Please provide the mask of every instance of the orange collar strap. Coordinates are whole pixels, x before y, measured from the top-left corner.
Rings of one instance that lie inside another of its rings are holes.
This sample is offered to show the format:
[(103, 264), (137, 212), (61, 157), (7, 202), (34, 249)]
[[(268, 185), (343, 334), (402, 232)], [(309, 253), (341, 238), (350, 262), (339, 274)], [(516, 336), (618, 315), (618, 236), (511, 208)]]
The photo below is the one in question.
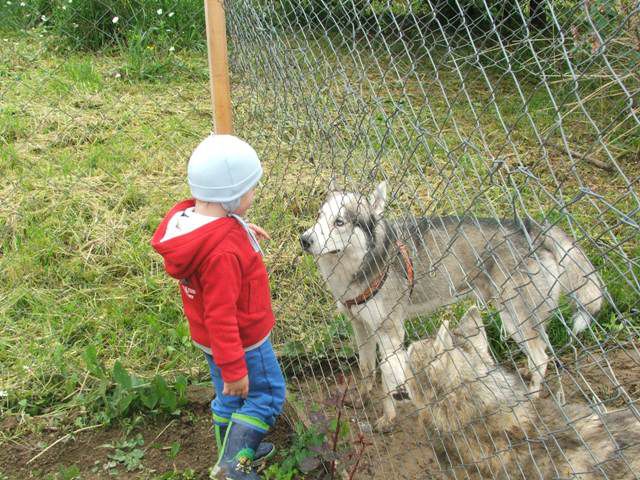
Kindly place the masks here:
[[(350, 308), (354, 306), (361, 305), (367, 302), (377, 294), (384, 284), (388, 274), (389, 266), (388, 264), (384, 271), (379, 274), (361, 294), (356, 297), (343, 302), (346, 307)], [(409, 255), (407, 246), (400, 240), (396, 240), (396, 245), (403, 260), (405, 267), (405, 271), (409, 288), (409, 295), (411, 295), (414, 287), (414, 269), (412, 261)]]

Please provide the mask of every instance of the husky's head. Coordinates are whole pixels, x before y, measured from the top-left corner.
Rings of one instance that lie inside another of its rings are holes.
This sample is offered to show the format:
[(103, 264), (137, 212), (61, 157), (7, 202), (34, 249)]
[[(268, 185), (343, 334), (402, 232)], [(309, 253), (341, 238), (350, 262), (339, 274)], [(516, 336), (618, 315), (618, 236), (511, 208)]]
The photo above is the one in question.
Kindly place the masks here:
[(450, 330), (448, 321), (443, 322), (435, 337), (414, 342), (408, 349), (408, 357), (411, 368), (415, 376), (408, 384), (412, 399), (417, 399), (418, 403), (426, 405), (447, 391), (455, 391), (461, 383), (472, 383), (478, 379), (484, 377), (495, 365), (489, 350), (489, 346), (486, 334), (479, 311), (476, 307), (472, 307), (465, 314), (455, 330)]
[(303, 249), (315, 256), (336, 255), (354, 248), (362, 251), (371, 250), (374, 246), (379, 225), (384, 209), (386, 201), (386, 182), (381, 182), (369, 197), (358, 194), (339, 191), (332, 182), (328, 196), (319, 213), (316, 223), (299, 237)]
[[(526, 395), (526, 388), (520, 378), (497, 365), (489, 349), (489, 344), (479, 311), (475, 306), (465, 313), (458, 327), (451, 331), (445, 321), (434, 338), (414, 342), (408, 349), (408, 363), (414, 376), (408, 380), (410, 398), (419, 412), (419, 419), (428, 428), (433, 428), (440, 432), (459, 432), (469, 427), (477, 433), (478, 421), (482, 420), (482, 429), (495, 434), (497, 439), (506, 432), (520, 438), (522, 426), (532, 418), (539, 419), (538, 414), (532, 414)], [(472, 453), (468, 464), (476, 463), (480, 459), (487, 460), (486, 451)]]

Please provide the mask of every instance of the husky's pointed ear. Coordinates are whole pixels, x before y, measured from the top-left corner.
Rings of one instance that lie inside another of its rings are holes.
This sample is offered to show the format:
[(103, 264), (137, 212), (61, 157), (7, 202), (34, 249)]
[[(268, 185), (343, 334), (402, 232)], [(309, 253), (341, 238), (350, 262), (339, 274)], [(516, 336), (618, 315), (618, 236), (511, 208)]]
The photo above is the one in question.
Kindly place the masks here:
[(489, 350), (489, 345), (485, 330), (480, 313), (477, 307), (473, 306), (464, 314), (457, 329), (457, 330), (467, 341), (471, 343), (478, 353), (484, 354), (488, 354)]
[(449, 330), (449, 321), (444, 321), (436, 334), (436, 338), (434, 343), (434, 347), (436, 354), (440, 354), (444, 352), (453, 348), (453, 339)]
[(385, 180), (378, 184), (378, 185), (374, 191), (371, 195), (369, 201), (372, 207), (375, 214), (379, 216), (383, 213), (386, 204), (387, 196), (387, 185)]

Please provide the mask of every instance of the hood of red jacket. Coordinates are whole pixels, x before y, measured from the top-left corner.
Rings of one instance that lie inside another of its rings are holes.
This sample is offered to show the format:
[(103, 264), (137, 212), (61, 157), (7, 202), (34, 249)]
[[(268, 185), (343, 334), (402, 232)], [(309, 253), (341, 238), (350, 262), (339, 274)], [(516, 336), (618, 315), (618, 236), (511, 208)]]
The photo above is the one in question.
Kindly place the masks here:
[(168, 212), (156, 230), (151, 240), (151, 245), (163, 258), (166, 271), (171, 276), (177, 279), (188, 278), (224, 239), (230, 231), (240, 226), (236, 220), (230, 217), (218, 219), (186, 234), (175, 237), (165, 241), (161, 241), (165, 234), (170, 220), (176, 213), (194, 206), (195, 202), (191, 199), (179, 203)]

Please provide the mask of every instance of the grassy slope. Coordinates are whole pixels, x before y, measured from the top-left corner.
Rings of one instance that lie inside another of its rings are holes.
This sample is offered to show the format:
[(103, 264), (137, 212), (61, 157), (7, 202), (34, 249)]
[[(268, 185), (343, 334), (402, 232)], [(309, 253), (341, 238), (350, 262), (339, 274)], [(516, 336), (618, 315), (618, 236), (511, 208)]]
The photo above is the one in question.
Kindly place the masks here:
[(174, 285), (161, 274), (161, 264), (151, 251), (147, 240), (170, 201), (187, 196), (182, 176), (185, 156), (208, 123), (205, 68), (201, 60), (194, 63), (197, 79), (151, 85), (135, 84), (114, 77), (123, 62), (118, 58), (69, 55), (55, 50), (55, 40), (46, 41), (35, 34), (29, 38), (2, 42), (1, 88), (6, 101), (0, 113), (0, 131), (8, 143), (2, 148), (2, 279), (3, 287), (0, 310), (3, 347), (0, 354), (3, 388), (9, 392), (9, 404), (25, 398), (28, 411), (38, 411), (61, 397), (75, 393), (85, 380), (78, 356), (88, 344), (96, 344), (99, 355), (109, 362), (118, 357), (137, 372), (201, 369), (188, 345), (188, 334), (180, 316)]
[[(209, 105), (205, 57), (162, 53), (163, 64), (152, 58), (146, 66), (164, 75), (163, 82), (133, 81), (128, 66), (144, 64), (146, 58), (75, 54), (58, 49), (56, 40), (35, 33), (0, 41), (0, 90), (3, 100), (0, 115), (1, 156), (0, 262), (0, 389), (9, 392), (1, 407), (38, 414), (48, 408), (63, 409), (68, 402), (81, 405), (92, 384), (80, 357), (85, 347), (94, 344), (108, 366), (118, 359), (140, 375), (187, 373), (194, 378), (206, 376), (205, 366), (190, 344), (174, 283), (163, 274), (161, 260), (149, 248), (148, 239), (163, 213), (175, 201), (187, 196), (183, 170), (190, 151), (209, 128)], [(302, 348), (318, 355), (335, 354), (347, 346), (348, 330), (342, 322), (333, 322), (330, 299), (316, 276), (313, 262), (299, 254), (295, 237), (312, 220), (332, 168), (324, 148), (310, 153), (308, 137), (318, 132), (296, 98), (305, 91), (292, 86), (293, 104), (283, 103), (285, 86), (260, 91), (259, 77), (234, 77), (237, 131), (249, 139), (262, 154), (268, 174), (253, 217), (274, 234), (268, 258), (279, 325), (274, 337), (282, 351), (299, 352)], [(454, 166), (443, 160), (444, 154), (435, 144), (420, 176), (414, 170), (402, 182), (431, 211), (447, 213), (460, 205), (466, 207), (488, 167), (481, 156), (468, 156)], [(596, 244), (585, 240), (594, 261), (603, 263), (611, 294), (626, 318), (637, 305), (636, 287), (625, 284), (630, 275), (616, 253), (607, 258), (596, 255)], [(610, 228), (603, 221), (614, 224), (622, 237), (627, 230), (610, 210), (601, 215), (589, 202), (575, 206), (571, 213), (591, 238)], [(433, 119), (455, 118), (460, 129), (474, 139), (474, 123), (463, 98), (448, 106), (433, 90), (430, 95)], [(493, 211), (509, 216), (507, 179), (502, 178), (497, 186), (483, 189), (477, 214)], [(579, 173), (592, 188), (614, 200), (622, 191), (619, 180), (581, 163)], [(541, 181), (530, 190), (523, 183), (524, 203), (536, 215), (554, 212), (540, 185), (549, 180), (547, 165), (538, 165)], [(484, 103), (489, 93), (479, 80), (470, 80), (486, 132), (502, 142), (504, 131)], [(358, 163), (377, 147), (347, 152), (348, 140), (339, 138), (334, 158), (352, 161), (351, 172), (358, 172)], [(499, 100), (512, 120), (519, 118), (518, 101), (507, 81), (500, 86)], [(401, 178), (396, 156), (403, 146), (390, 149), (380, 160), (393, 181)], [(565, 193), (580, 189), (571, 169), (556, 158), (554, 168), (564, 176)], [(513, 133), (522, 156), (536, 144), (525, 126)], [(452, 177), (463, 202), (443, 196), (442, 179)], [(451, 124), (443, 120), (441, 137), (453, 145), (460, 140)], [(639, 258), (636, 238), (622, 245), (629, 258)], [(551, 123), (543, 94), (539, 96), (540, 123)], [(608, 332), (619, 320), (611, 308), (602, 316)], [(440, 80), (456, 91), (456, 77), (443, 74)], [(615, 205), (625, 212), (633, 202), (622, 197)], [(400, 192), (395, 208), (414, 200)], [(307, 91), (316, 94), (301, 102), (321, 98), (311, 85)], [(638, 176), (637, 167), (629, 167), (629, 177)], [(343, 131), (352, 128), (347, 115)], [(611, 267), (618, 261), (622, 274)]]

